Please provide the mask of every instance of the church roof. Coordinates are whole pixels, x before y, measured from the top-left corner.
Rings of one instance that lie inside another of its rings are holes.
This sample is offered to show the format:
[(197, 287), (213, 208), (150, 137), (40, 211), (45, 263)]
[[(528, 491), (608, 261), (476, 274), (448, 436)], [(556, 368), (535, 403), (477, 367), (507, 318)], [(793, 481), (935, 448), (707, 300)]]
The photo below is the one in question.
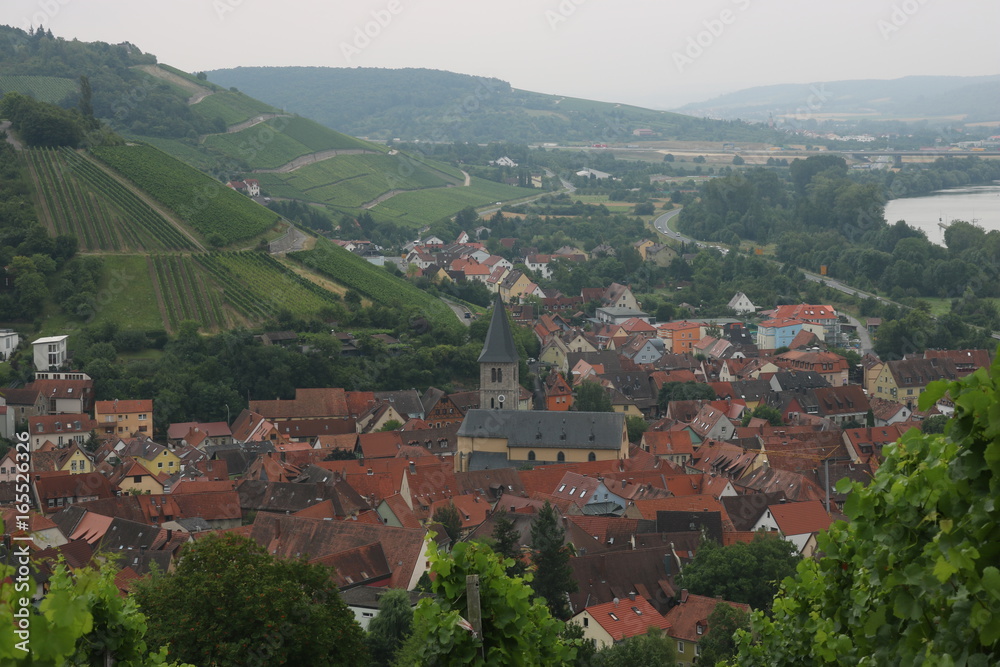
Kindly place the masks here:
[(490, 323), (482, 351), (478, 359), (478, 363), (518, 363), (520, 359), (515, 346), (514, 341), (503, 302), (498, 294), (495, 300)]

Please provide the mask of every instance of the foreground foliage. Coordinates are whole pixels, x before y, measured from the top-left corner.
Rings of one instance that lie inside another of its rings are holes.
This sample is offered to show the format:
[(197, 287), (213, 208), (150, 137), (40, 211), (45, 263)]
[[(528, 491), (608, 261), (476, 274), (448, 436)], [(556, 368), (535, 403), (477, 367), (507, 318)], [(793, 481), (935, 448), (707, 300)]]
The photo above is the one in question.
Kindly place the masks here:
[(933, 382), (920, 398), (921, 410), (933, 405), (946, 391), (956, 404), (955, 416), (942, 436), (911, 431), (886, 452), (886, 459), (868, 488), (842, 480), (837, 491), (851, 493), (844, 510), (852, 522), (837, 522), (819, 540), (819, 550), (827, 555), (819, 561), (803, 560), (795, 577), (787, 579), (773, 605), (773, 618), (754, 613), (752, 633), (740, 633), (740, 652), (733, 664), (744, 665), (996, 665), (1000, 659), (1000, 521), (998, 510), (1000, 459), (1000, 363), (981, 370), (957, 382)]
[(362, 630), (341, 597), (327, 567), (273, 557), (251, 540), (231, 533), (207, 538), (187, 547), (174, 573), (155, 575), (136, 584), (136, 597), (149, 620), (149, 637), (155, 642), (171, 644), (171, 654), (200, 665), (276, 665), (317, 666), (367, 663), (368, 657)]
[[(567, 644), (560, 635), (564, 624), (551, 616), (544, 602), (535, 598), (525, 579), (508, 577), (505, 570), (512, 562), (500, 557), (483, 544), (464, 542), (456, 544), (451, 554), (439, 552), (434, 543), (430, 543), (428, 555), (435, 577), (430, 590), (437, 597), (420, 600), (414, 615), (413, 634), (397, 658), (396, 665), (566, 665), (574, 659), (575, 649)], [(479, 575), (483, 636), (479, 639), (462, 626), (462, 619), (468, 620), (467, 575)]]
[[(114, 580), (117, 569), (110, 563), (98, 568), (79, 568), (70, 572), (63, 562), (55, 564), (49, 583), (50, 588), (37, 610), (21, 606), (20, 601), (28, 593), (16, 589), (13, 567), (0, 565), (0, 625), (10, 629), (0, 633), (0, 664), (11, 666), (27, 666), (100, 665), (110, 656), (121, 667), (139, 667), (168, 666), (166, 646), (152, 653), (145, 638), (147, 628), (146, 619), (131, 598), (122, 598)], [(24, 639), (16, 636), (12, 630), (25, 612), (29, 623), (28, 653), (17, 646)], [(182, 667), (177, 662), (168, 664)]]

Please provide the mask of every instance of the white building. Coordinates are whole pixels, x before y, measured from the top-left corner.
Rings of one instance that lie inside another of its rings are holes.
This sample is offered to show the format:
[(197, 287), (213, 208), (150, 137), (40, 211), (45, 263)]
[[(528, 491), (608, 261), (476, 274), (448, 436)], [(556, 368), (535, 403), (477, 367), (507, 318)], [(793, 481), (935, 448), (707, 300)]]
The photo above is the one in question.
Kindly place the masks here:
[(732, 309), (739, 314), (744, 314), (746, 313), (753, 314), (757, 309), (743, 292), (737, 292), (727, 305)]
[(45, 337), (38, 339), (32, 343), (33, 347), (33, 359), (36, 370), (41, 371), (57, 370), (66, 360), (68, 335)]
[(16, 331), (9, 329), (2, 329), (0, 332), (0, 361), (5, 361), (9, 359), (18, 345), (19, 341), (19, 336)]

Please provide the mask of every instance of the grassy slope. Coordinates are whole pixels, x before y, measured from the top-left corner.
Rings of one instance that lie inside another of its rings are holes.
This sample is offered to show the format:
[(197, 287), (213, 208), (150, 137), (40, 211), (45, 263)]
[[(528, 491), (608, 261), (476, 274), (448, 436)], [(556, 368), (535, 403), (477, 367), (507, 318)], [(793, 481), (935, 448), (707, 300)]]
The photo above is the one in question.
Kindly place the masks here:
[(67, 97), (77, 92), (78, 85), (75, 80), (65, 78), (42, 76), (0, 76), (0, 97), (9, 92), (17, 92), (44, 102), (55, 104), (60, 102)]
[(473, 177), (470, 187), (456, 187), (440, 190), (429, 190), (401, 193), (372, 208), (373, 214), (390, 218), (400, 223), (418, 226), (432, 223), (447, 217), (468, 206), (480, 207), (499, 201), (507, 201), (537, 194), (539, 191), (509, 186)]

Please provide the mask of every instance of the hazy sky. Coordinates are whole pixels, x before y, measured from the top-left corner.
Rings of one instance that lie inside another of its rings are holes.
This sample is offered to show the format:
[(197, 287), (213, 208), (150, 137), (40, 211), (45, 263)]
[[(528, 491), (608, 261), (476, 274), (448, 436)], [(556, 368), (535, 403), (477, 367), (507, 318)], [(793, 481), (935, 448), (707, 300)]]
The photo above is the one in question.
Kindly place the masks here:
[(918, 75), (976, 75), (1000, 73), (1000, 4), (994, 0), (659, 0), (281, 0), (1, 0), (0, 22), (20, 27), (42, 23), (62, 38), (115, 43), (128, 41), (171, 65), (190, 71), (240, 66), (311, 65), (315, 66), (424, 67), (501, 78), (521, 89), (667, 108), (756, 85)]

